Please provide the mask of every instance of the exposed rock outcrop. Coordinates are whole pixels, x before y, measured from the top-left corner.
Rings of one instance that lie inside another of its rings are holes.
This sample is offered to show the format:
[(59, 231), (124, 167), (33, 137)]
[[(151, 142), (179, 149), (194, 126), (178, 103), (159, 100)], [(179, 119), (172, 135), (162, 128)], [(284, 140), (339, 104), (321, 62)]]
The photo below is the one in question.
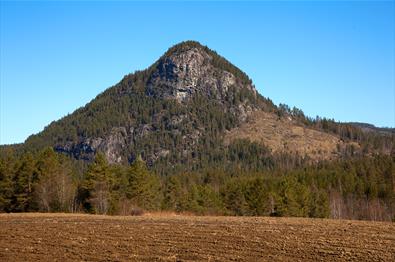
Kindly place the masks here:
[(206, 52), (203, 48), (194, 47), (181, 53), (175, 53), (160, 59), (156, 68), (152, 74), (148, 82), (146, 91), (148, 95), (158, 98), (171, 99), (175, 99), (179, 102), (187, 101), (195, 94), (205, 95), (213, 99), (224, 100), (229, 96), (228, 90), (232, 87), (239, 90), (244, 89), (250, 90), (256, 95), (255, 87), (249, 84), (244, 85), (231, 73), (216, 67), (212, 64), (213, 57)]

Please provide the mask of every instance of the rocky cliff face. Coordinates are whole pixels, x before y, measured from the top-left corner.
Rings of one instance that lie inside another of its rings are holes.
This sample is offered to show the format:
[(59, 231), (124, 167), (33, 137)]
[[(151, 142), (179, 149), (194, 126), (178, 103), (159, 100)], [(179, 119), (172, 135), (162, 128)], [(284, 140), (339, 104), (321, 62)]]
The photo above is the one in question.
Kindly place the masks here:
[(162, 58), (155, 69), (150, 78), (147, 85), (147, 94), (158, 98), (175, 99), (179, 102), (187, 101), (195, 94), (199, 93), (220, 101), (226, 100), (230, 88), (241, 89), (247, 89), (256, 94), (255, 88), (251, 84), (244, 85), (232, 73), (214, 66), (212, 62), (213, 57), (206, 52), (203, 48), (194, 47), (178, 53), (174, 53), (169, 56)]

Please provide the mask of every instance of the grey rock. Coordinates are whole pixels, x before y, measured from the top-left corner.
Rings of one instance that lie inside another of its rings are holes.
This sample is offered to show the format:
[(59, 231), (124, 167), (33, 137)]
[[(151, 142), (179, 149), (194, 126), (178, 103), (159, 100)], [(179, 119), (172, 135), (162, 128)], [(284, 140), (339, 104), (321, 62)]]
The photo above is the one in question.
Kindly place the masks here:
[(202, 49), (195, 47), (183, 52), (174, 54), (159, 61), (158, 65), (152, 74), (148, 82), (146, 91), (147, 95), (167, 99), (174, 99), (180, 102), (188, 101), (196, 93), (204, 94), (214, 99), (223, 100), (227, 95), (230, 87), (234, 87), (238, 89), (246, 88), (256, 93), (255, 87), (251, 85), (244, 86), (238, 82), (235, 76), (229, 72), (221, 70), (211, 64), (212, 57)]

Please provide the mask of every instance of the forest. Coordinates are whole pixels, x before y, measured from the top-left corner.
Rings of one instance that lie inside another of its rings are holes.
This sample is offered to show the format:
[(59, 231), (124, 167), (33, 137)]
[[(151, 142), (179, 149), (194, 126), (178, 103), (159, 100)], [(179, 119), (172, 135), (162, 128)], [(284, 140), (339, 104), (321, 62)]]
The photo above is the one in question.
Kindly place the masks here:
[(163, 176), (148, 168), (145, 162), (139, 157), (129, 166), (108, 163), (102, 153), (97, 153), (93, 162), (87, 164), (82, 161), (78, 161), (64, 154), (55, 152), (52, 148), (47, 148), (35, 154), (27, 153), (15, 155), (10, 148), (0, 159), (0, 211), (5, 212), (82, 212), (100, 214), (138, 215), (148, 211), (172, 211), (180, 213), (186, 212), (198, 215), (278, 216), (288, 216), (395, 221), (395, 156), (382, 155), (354, 157), (353, 159), (296, 165), (293, 169), (276, 164), (281, 158), (262, 158), (262, 153), (257, 146), (251, 145), (241, 151), (238, 147), (249, 142), (240, 141), (229, 151), (229, 158), (237, 165), (207, 166), (197, 171), (185, 171)]

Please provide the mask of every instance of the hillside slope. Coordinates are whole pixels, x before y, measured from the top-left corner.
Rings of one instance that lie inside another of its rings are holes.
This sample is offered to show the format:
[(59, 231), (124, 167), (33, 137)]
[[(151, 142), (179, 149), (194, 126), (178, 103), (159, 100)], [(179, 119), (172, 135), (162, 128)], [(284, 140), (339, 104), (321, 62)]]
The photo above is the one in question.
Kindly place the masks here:
[[(125, 163), (133, 161), (140, 154), (149, 164), (163, 171), (170, 164), (172, 168), (193, 169), (206, 164), (222, 165), (233, 160), (229, 155), (229, 148), (240, 139), (256, 142), (268, 154), (288, 153), (317, 160), (338, 158), (347, 146), (355, 144), (353, 151), (361, 151), (362, 147), (357, 144), (361, 142), (360, 128), (352, 126), (352, 132), (333, 122), (335, 129), (319, 127), (322, 121), (317, 122), (304, 117), (294, 117), (259, 94), (246, 74), (213, 51), (197, 42), (186, 41), (172, 47), (157, 61), (147, 69), (125, 76), (119, 83), (103, 92), (85, 106), (65, 117), (52, 123), (41, 132), (28, 138), (23, 147), (28, 150), (39, 149), (48, 146), (79, 159), (91, 160), (97, 151), (102, 151), (110, 163)], [(385, 141), (387, 153), (392, 146), (391, 134)], [(348, 131), (343, 136), (343, 130)], [(248, 147), (239, 150), (249, 150)]]
[[(267, 113), (263, 111), (255, 111), (249, 117), (249, 119), (239, 126), (227, 132), (225, 138), (225, 143), (228, 144), (237, 139), (246, 139), (267, 145), (273, 152), (286, 152), (296, 154), (306, 155), (315, 160), (332, 159), (337, 159), (340, 154), (340, 148), (344, 148), (347, 144), (351, 144), (352, 142), (347, 143), (341, 140), (338, 136), (309, 128), (294, 121), (291, 117), (287, 118), (281, 118), (271, 113)], [(354, 143), (357, 148), (358, 143)]]

